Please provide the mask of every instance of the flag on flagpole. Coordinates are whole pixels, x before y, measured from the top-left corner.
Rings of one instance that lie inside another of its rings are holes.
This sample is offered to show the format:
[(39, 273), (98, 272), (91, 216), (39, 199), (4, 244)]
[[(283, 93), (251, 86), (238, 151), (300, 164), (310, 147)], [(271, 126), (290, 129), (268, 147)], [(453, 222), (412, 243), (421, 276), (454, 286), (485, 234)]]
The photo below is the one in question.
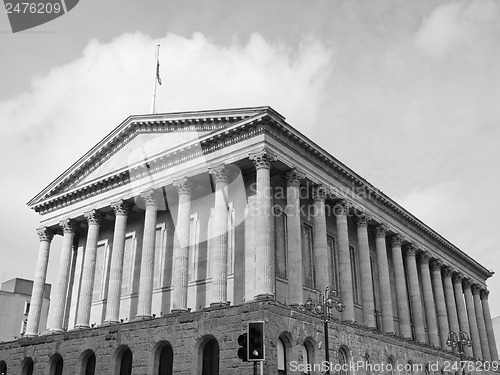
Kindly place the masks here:
[(162, 85), (162, 83), (160, 75), (160, 66), (159, 61), (157, 61), (157, 65), (156, 74), (157, 81), (159, 85)]

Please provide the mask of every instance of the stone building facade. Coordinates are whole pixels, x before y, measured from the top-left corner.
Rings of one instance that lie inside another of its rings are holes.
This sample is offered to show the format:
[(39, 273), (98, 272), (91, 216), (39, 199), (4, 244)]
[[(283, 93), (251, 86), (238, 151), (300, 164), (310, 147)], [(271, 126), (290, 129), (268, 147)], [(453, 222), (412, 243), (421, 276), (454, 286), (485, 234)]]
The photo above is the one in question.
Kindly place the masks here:
[[(394, 371), (382, 369), (384, 373), (404, 373), (411, 366), (429, 373), (457, 372), (451, 365), (461, 357), (446, 344), (449, 332), (466, 332), (472, 342), (463, 355), (478, 367), (499, 362), (488, 303), (487, 279), (493, 274), (398, 205), (394, 201), (289, 125), (281, 115), (268, 107), (131, 116), (27, 204), (41, 215), (40, 244), (34, 290), (25, 338), (0, 345), (0, 362), (10, 373), (87, 374), (215, 374), (252, 373), (252, 366), (237, 359), (237, 338), (250, 320), (266, 321), (266, 360), (263, 365), (263, 374), (323, 373), (318, 366), (324, 360), (325, 338), (321, 318), (303, 307), (309, 297), (317, 303), (318, 291), (336, 290), (335, 301), (343, 303), (343, 312), (331, 312), (328, 337), (331, 363), (365, 363), (364, 374), (370, 365), (392, 364)], [(40, 325), (40, 308), (53, 235), (63, 236), (57, 279), (46, 327)]]

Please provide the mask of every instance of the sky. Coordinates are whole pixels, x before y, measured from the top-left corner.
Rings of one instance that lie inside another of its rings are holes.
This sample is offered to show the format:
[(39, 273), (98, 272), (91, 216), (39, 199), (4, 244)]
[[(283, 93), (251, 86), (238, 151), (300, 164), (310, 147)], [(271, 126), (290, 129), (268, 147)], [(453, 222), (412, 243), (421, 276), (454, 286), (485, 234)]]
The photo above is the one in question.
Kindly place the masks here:
[[(70, 13), (33, 29), (12, 34), (6, 14), (0, 11), (0, 166), (3, 176), (0, 188), (4, 199), (0, 213), (0, 280), (34, 277), (39, 241), (35, 231), (40, 219), (25, 204), (128, 116), (150, 112), (156, 42), (161, 43), (160, 70), (163, 85), (158, 87), (157, 112), (166, 112), (269, 105), (286, 117), (288, 122), (487, 268), (498, 273), (488, 280), (492, 316), (500, 316), (500, 258), (497, 251), (500, 240), (500, 200), (497, 193), (499, 184), (500, 136), (500, 2), (492, 0), (449, 1), (431, 0), (408, 1), (398, 0), (316, 0), (232, 1), (112, 0), (98, 2), (82, 0)], [(60, 243), (57, 238), (52, 246), (47, 283), (55, 283)]]

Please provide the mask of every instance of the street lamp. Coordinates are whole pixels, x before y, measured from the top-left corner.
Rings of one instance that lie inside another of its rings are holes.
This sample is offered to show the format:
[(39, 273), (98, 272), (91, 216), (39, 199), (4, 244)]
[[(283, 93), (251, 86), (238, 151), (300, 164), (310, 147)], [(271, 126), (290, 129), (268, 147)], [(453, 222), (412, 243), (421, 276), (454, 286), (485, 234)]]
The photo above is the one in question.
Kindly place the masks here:
[(467, 333), (463, 331), (460, 331), (458, 335), (454, 332), (450, 331), (446, 342), (447, 346), (451, 347), (453, 349), (458, 348), (458, 354), (460, 355), (460, 359), (462, 362), (462, 357), (464, 353), (464, 346), (468, 346), (469, 348), (471, 345), (471, 341)]
[(339, 293), (335, 290), (327, 287), (324, 292), (316, 289), (311, 290), (315, 293), (319, 293), (318, 302), (315, 304), (311, 298), (310, 293), (304, 305), (307, 310), (311, 312), (313, 311), (320, 316), (324, 324), (325, 350), (325, 361), (327, 362), (328, 368), (326, 374), (330, 374), (329, 368), (330, 368), (329, 346), (328, 337), (328, 323), (331, 317), (331, 311), (334, 307), (339, 312), (344, 311), (346, 307), (340, 299)]

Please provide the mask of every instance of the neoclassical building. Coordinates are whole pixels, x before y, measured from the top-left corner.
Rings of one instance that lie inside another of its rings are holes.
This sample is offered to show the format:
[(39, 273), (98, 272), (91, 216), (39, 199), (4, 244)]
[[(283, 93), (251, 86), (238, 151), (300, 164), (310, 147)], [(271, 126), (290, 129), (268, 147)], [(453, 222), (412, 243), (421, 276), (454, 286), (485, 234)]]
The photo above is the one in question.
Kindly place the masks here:
[[(37, 230), (40, 241), (34, 287), (25, 337), (0, 345), (0, 363), (9, 373), (88, 374), (252, 374), (253, 366), (237, 359), (238, 338), (250, 320), (265, 320), (266, 357), (263, 374), (322, 373), (315, 365), (325, 360), (325, 338), (321, 318), (303, 307), (309, 297), (317, 304), (318, 291), (335, 290), (334, 301), (343, 303), (343, 312), (331, 312), (328, 335), (330, 359), (335, 363), (362, 362), (367, 364), (420, 365), (429, 373), (457, 372), (448, 365), (461, 357), (446, 344), (449, 333), (464, 331), (470, 337), (471, 347), (465, 346), (464, 358), (484, 364), (499, 361), (489, 308), (486, 281), (493, 273), (466, 254), (298, 131), (270, 107), (131, 116), (27, 204), (42, 216)], [(62, 236), (62, 248), (46, 327), (40, 325), (43, 293), (53, 236)], [(402, 368), (389, 373), (404, 373)]]

